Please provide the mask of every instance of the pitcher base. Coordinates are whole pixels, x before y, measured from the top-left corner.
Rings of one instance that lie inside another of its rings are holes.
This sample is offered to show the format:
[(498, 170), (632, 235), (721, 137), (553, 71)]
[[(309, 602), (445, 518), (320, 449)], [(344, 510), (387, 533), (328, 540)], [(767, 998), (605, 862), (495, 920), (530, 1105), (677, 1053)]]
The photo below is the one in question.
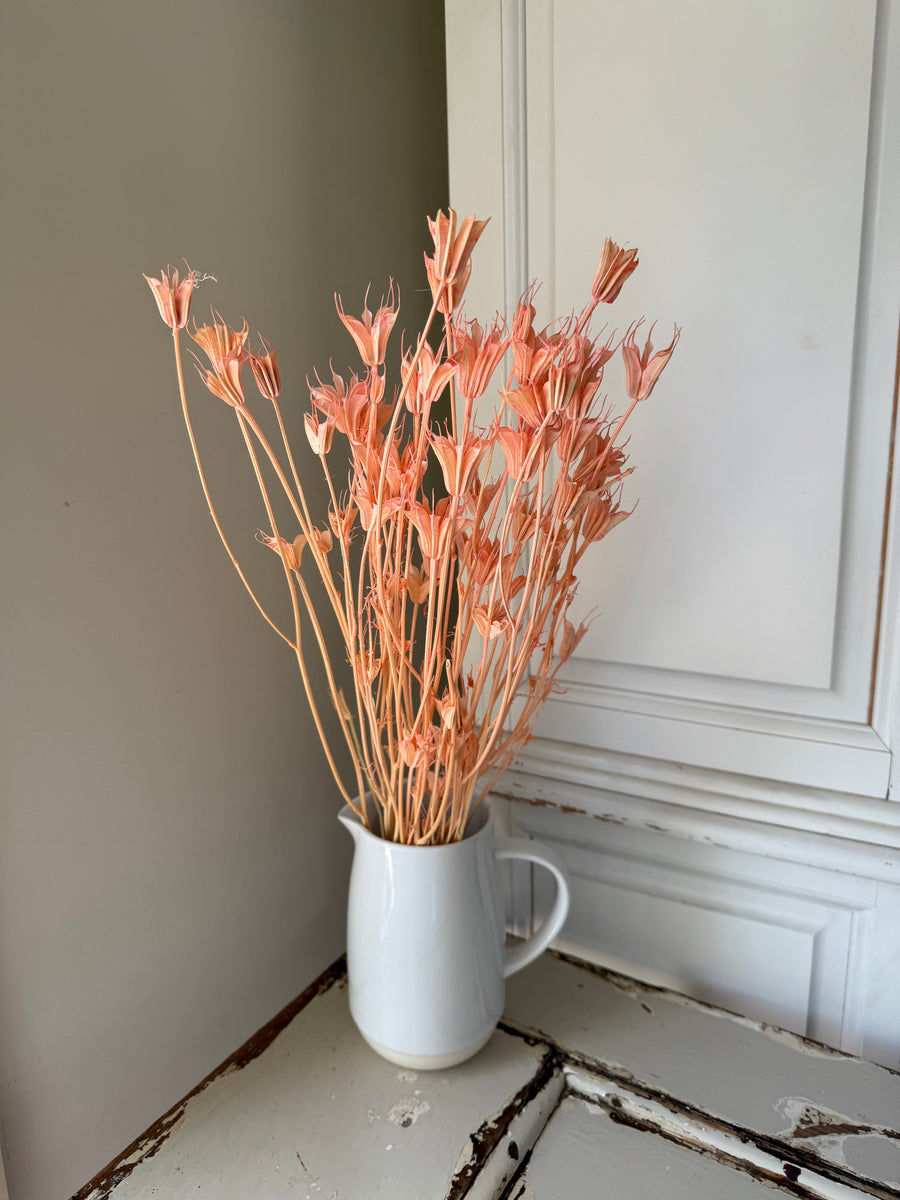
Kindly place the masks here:
[(388, 1061), (405, 1068), (415, 1070), (443, 1070), (457, 1065), (472, 1057), (486, 1045), (493, 1032), (493, 1028), (486, 1036), (460, 1050), (443, 1054), (427, 1055), (406, 1054), (381, 1045), (360, 1031), (364, 1039), (375, 1052)]

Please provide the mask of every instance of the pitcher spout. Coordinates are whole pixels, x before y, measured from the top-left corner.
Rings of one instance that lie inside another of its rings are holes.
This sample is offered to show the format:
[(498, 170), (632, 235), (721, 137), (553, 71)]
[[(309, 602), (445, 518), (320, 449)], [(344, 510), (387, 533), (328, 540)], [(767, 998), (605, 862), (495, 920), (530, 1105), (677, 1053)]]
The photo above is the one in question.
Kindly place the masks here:
[(338, 819), (345, 827), (353, 837), (356, 843), (359, 839), (360, 835), (363, 831), (363, 826), (359, 817), (349, 804), (346, 804), (338, 814)]

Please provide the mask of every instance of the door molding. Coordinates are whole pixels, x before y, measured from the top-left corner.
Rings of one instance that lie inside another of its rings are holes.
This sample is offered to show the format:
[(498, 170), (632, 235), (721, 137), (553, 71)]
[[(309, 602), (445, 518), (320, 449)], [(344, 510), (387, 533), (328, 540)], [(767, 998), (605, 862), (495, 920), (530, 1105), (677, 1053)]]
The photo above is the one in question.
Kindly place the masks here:
[[(623, 775), (639, 783), (649, 758), (675, 786), (686, 768), (754, 779), (764, 760), (766, 777), (780, 785), (873, 798), (892, 796), (890, 748), (898, 736), (900, 560), (896, 495), (885, 532), (886, 499), (897, 370), (897, 326), (900, 300), (900, 14), (896, 0), (880, 0), (877, 7), (847, 460), (831, 687), (810, 688), (616, 663), (571, 659), (559, 678), (566, 695), (549, 701), (537, 730), (543, 737), (571, 745), (576, 756), (586, 747), (619, 757)], [(502, 262), (492, 277), (473, 278), (469, 289), (472, 311), (492, 311), (500, 293), (508, 309), (528, 283), (536, 259), (549, 294), (555, 289), (542, 264), (551, 263), (553, 152), (553, 0), (495, 0), (490, 6), (457, 0), (447, 11), (451, 178), (456, 207), (500, 214)], [(474, 125), (492, 101), (500, 106), (500, 122), (481, 131), (496, 137), (494, 158), (470, 161)], [(539, 760), (540, 752), (525, 751), (519, 766)], [(477, 7), (478, 50), (469, 31)], [(535, 208), (551, 216), (540, 229), (535, 220)], [(554, 749), (552, 759), (560, 766), (569, 751)], [(878, 633), (876, 597), (883, 596)], [(535, 190), (543, 187), (546, 195), (535, 205)]]

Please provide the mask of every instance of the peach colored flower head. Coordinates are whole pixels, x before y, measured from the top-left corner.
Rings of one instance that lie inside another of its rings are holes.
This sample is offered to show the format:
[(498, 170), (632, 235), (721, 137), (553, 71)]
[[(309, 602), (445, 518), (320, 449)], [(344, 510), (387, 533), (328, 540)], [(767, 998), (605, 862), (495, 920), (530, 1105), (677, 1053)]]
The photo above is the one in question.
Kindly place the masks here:
[(357, 511), (355, 505), (349, 504), (329, 512), (329, 523), (333, 532), (342, 544), (349, 545), (351, 531), (355, 521)]
[(462, 396), (473, 401), (484, 393), (493, 374), (510, 344), (496, 322), (486, 332), (477, 320), (466, 324), (458, 323), (455, 328), (456, 338), (456, 349), (451, 360), (457, 367), (457, 385)]
[(321, 422), (308, 412), (304, 417), (305, 428), (308, 440), (313, 451), (316, 455), (322, 457), (328, 453), (332, 444), (334, 428), (334, 421), (330, 417)]
[(536, 441), (533, 430), (526, 428), (515, 430), (509, 427), (501, 426), (496, 429), (496, 438), (500, 443), (505, 457), (507, 473), (513, 479), (529, 479), (533, 477), (540, 461), (540, 453), (536, 450), (532, 452)]
[(198, 327), (195, 320), (193, 331), (189, 331), (192, 339), (204, 352), (215, 370), (220, 362), (229, 357), (242, 361), (246, 356), (246, 344), (249, 328), (245, 319), (241, 330), (235, 330), (223, 322), (217, 314), (213, 313), (213, 324)]
[(462, 444), (458, 444), (453, 438), (431, 434), (429, 439), (433, 450), (440, 464), (447, 492), (451, 495), (464, 495), (468, 492), (472, 478), (485, 451), (485, 442), (480, 438), (467, 436)]
[(158, 279), (144, 275), (152, 292), (162, 319), (172, 330), (185, 328), (188, 319), (192, 294), (195, 286), (194, 274), (189, 270), (184, 279), (179, 282), (179, 272), (170, 267)]
[(623, 521), (630, 515), (629, 511), (618, 509), (614, 500), (606, 493), (591, 493), (583, 513), (581, 531), (586, 541), (595, 542), (600, 540), (617, 525)]
[(330, 529), (319, 529), (313, 526), (310, 530), (309, 538), (310, 544), (314, 546), (321, 554), (327, 554), (332, 549), (333, 543), (333, 537)]
[(610, 239), (606, 238), (591, 289), (592, 298), (598, 302), (612, 303), (616, 298), (625, 282), (638, 266), (637, 249), (622, 249)]
[(565, 661), (570, 658), (589, 629), (586, 623), (579, 624), (577, 630), (568, 618), (564, 618), (562, 635), (559, 639), (556, 647), (559, 657)]
[(366, 365), (373, 369), (384, 363), (388, 338), (398, 315), (399, 307), (394, 295), (394, 286), (392, 281), (387, 302), (383, 301), (374, 317), (366, 305), (360, 320), (345, 314), (340, 296), (334, 296), (339, 317), (353, 338)]
[(639, 401), (650, 395), (659, 376), (671, 357), (681, 333), (679, 328), (675, 327), (673, 338), (667, 347), (654, 353), (651, 339), (654, 326), (652, 326), (643, 349), (639, 351), (636, 344), (635, 335), (643, 321), (638, 321), (628, 332), (622, 345), (622, 352), (626, 373), (626, 392), (632, 400)]
[(448, 550), (451, 538), (451, 522), (446, 507), (440, 501), (433, 512), (421, 503), (415, 503), (410, 506), (410, 518), (419, 536), (419, 547), (423, 557), (427, 560), (435, 561), (444, 557)]
[(449, 381), (454, 375), (456, 367), (452, 361), (438, 362), (430, 346), (426, 342), (421, 347), (415, 369), (411, 365), (413, 355), (411, 350), (405, 355), (401, 364), (401, 379), (405, 385), (412, 369), (413, 377), (409, 382), (405, 396), (405, 403), (410, 412), (417, 414), (425, 413), (440, 397)]
[(409, 596), (413, 603), (421, 605), (427, 600), (429, 592), (429, 575), (425, 568), (410, 567), (406, 574), (405, 579)]
[(509, 632), (511, 628), (511, 622), (498, 603), (491, 606), (483, 605), (474, 606), (473, 617), (476, 625), (483, 638), (487, 641), (492, 640)]
[(259, 391), (264, 398), (274, 401), (281, 393), (281, 380), (275, 353), (269, 343), (260, 334), (260, 341), (266, 353), (258, 355), (250, 353), (249, 358), (251, 369)]
[(207, 388), (215, 395), (234, 408), (241, 408), (245, 402), (241, 373), (244, 360), (243, 355), (235, 352), (213, 362), (213, 371), (205, 369), (198, 364), (197, 369)]
[(457, 233), (457, 214), (451, 207), (446, 215), (440, 210), (434, 219), (428, 218), (428, 224), (434, 244), (434, 257), (425, 256), (426, 271), (433, 298), (438, 301), (437, 309), (446, 315), (453, 311), (462, 296), (471, 271), (471, 253), (488, 222), (477, 220), (471, 215), (465, 218)]
[(297, 535), (292, 543), (281, 537), (276, 538), (258, 531), (255, 539), (267, 546), (280, 556), (289, 570), (299, 572), (301, 565), (302, 553), (307, 540), (302, 533)]

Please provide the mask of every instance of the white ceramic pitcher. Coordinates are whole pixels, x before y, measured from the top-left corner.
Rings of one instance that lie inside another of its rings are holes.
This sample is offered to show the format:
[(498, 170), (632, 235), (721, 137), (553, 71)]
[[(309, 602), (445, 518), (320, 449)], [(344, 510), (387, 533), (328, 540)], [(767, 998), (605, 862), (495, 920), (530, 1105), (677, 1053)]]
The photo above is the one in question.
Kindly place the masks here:
[[(448, 845), (416, 847), (386, 841), (366, 829), (348, 805), (338, 815), (356, 841), (349, 895), (347, 956), (350, 1006), (354, 1021), (372, 1048), (391, 1062), (416, 1069), (439, 1069), (452, 1066), (474, 1055), (489, 1039), (505, 1006), (505, 978), (537, 958), (559, 931), (568, 912), (569, 894), (565, 869), (557, 855), (542, 845), (523, 838), (495, 837), (490, 808), (485, 803), (476, 812), (462, 841)], [(534, 936), (510, 949), (504, 949), (505, 918), (496, 862), (500, 859), (525, 859), (548, 868), (557, 879), (557, 893), (553, 909)]]

